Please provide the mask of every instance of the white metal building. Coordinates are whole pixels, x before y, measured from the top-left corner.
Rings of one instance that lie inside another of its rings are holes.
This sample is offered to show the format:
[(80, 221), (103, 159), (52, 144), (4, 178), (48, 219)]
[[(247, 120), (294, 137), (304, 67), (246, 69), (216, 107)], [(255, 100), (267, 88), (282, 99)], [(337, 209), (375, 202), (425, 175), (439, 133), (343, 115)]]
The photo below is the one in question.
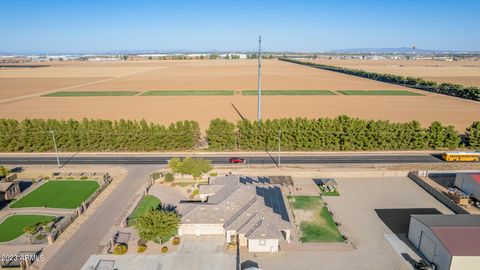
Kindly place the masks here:
[(411, 215), (408, 237), (411, 242), (423, 255), (428, 261), (436, 265), (438, 270), (476, 270), (480, 269), (480, 216), (476, 215)]

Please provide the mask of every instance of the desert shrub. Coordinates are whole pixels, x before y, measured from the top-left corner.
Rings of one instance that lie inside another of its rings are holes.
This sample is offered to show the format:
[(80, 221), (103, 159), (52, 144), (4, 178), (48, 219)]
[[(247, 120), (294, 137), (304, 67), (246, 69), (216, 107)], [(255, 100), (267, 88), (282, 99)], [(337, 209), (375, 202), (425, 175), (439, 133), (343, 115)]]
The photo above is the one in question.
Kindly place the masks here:
[(174, 237), (172, 241), (172, 244), (175, 245), (179, 245), (180, 243), (180, 238), (178, 237)]
[(150, 177), (155, 180), (159, 179), (161, 176), (160, 172), (155, 172), (151, 174)]
[(210, 175), (211, 177), (215, 177), (219, 175), (218, 174), (217, 172), (211, 172)]
[(163, 253), (167, 253), (168, 251), (168, 247), (167, 246), (163, 246), (161, 249), (162, 254)]
[(142, 253), (146, 251), (147, 247), (146, 245), (139, 245), (137, 248), (137, 253)]
[(174, 175), (171, 173), (166, 173), (164, 177), (164, 180), (167, 182), (173, 182), (174, 180)]
[(126, 253), (128, 251), (128, 247), (124, 244), (117, 244), (114, 248), (114, 254), (118, 255), (122, 255)]
[(148, 241), (148, 240), (143, 239), (139, 239), (137, 242), (137, 245), (141, 246), (142, 245), (146, 245)]

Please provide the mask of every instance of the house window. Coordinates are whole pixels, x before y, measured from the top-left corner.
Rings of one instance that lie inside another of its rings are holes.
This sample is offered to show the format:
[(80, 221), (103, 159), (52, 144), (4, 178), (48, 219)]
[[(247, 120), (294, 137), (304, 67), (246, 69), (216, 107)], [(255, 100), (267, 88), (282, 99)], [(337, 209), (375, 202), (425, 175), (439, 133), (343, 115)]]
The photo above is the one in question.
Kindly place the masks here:
[(266, 246), (266, 240), (262, 239), (263, 240), (259, 240), (259, 245), (262, 246)]

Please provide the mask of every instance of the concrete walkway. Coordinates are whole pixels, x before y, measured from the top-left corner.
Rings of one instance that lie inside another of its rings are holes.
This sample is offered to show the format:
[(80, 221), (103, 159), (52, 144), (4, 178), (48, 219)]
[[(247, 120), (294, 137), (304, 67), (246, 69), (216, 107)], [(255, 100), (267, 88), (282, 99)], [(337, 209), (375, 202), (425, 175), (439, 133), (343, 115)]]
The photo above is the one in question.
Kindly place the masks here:
[(186, 200), (187, 198), (185, 196), (181, 191), (170, 186), (165, 184), (153, 184), (149, 191), (149, 195), (153, 195), (160, 199), (162, 205), (178, 205), (181, 200)]
[(109, 197), (107, 197), (103, 203), (67, 241), (61, 248), (47, 263), (43, 269), (51, 270), (76, 269), (80, 269), (90, 256), (98, 252), (98, 246), (103, 237), (107, 234), (111, 227), (120, 222), (121, 216), (131, 199), (141, 186), (147, 181), (149, 174), (155, 170), (158, 166), (127, 166), (128, 174), (123, 182), (113, 190)]

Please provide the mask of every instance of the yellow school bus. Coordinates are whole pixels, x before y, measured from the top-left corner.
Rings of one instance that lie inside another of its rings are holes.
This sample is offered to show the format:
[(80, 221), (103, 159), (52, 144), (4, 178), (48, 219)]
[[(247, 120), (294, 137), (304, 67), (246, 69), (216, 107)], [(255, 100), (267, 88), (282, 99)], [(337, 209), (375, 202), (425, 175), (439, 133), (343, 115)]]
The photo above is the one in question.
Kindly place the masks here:
[(471, 162), (480, 161), (480, 152), (447, 152), (443, 153), (442, 158), (446, 161), (451, 162), (455, 161), (466, 162)]

